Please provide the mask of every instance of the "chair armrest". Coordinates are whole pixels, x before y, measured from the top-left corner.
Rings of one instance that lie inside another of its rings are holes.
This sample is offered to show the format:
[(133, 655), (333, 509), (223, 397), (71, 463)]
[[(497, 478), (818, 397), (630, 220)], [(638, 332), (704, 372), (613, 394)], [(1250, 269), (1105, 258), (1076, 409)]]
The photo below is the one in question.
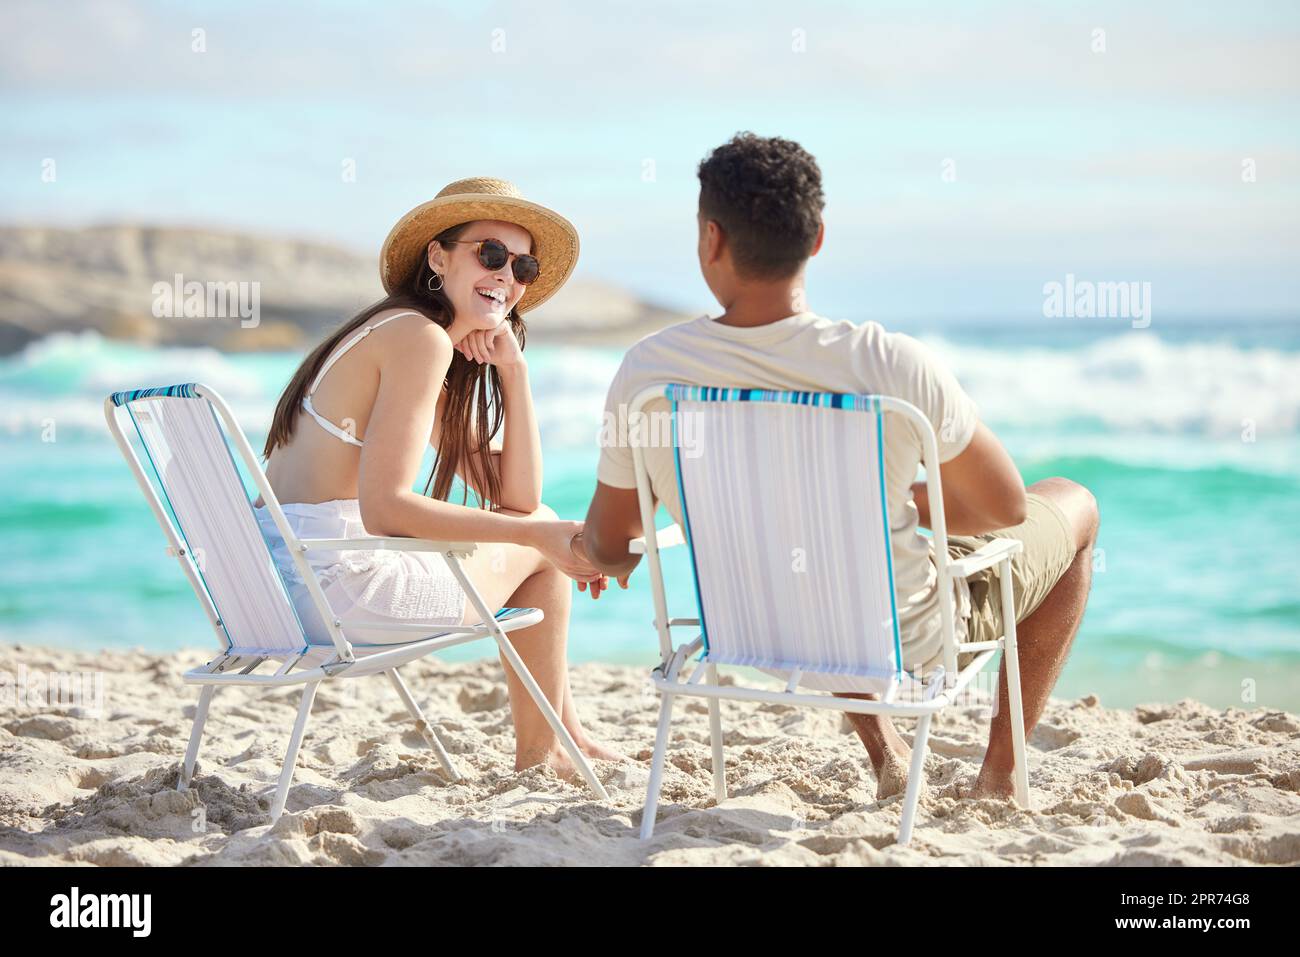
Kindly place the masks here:
[(973, 553), (959, 560), (950, 560), (947, 565), (948, 574), (955, 578), (965, 578), (977, 571), (988, 568), (1004, 559), (1019, 553), (1023, 550), (1023, 543), (1018, 539), (998, 538), (983, 545)]
[(459, 557), (467, 557), (473, 554), (478, 546), (474, 543), (450, 542), (401, 537), (364, 536), (364, 537), (337, 539), (300, 539), (299, 542), (304, 551), (369, 550), (380, 551), (432, 552), (453, 554)]
[[(658, 548), (662, 549), (686, 543), (681, 527), (675, 523), (656, 530), (656, 543)], [(646, 540), (644, 536), (630, 540), (627, 551), (631, 554), (646, 554)]]

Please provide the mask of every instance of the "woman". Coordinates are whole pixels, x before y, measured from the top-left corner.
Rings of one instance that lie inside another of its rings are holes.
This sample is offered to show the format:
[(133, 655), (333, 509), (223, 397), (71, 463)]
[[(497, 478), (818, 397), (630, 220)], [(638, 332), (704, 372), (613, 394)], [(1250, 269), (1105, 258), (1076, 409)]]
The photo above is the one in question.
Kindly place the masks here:
[[(522, 314), (551, 297), (571, 274), (578, 254), (578, 235), (566, 218), (527, 200), (507, 181), (482, 178), (456, 181), (402, 218), (388, 235), (381, 253), (381, 276), (387, 296), (342, 326), (306, 357), (278, 402), (264, 452), (266, 474), (291, 524), (300, 537), (345, 538), (368, 534), (485, 543), (462, 565), (489, 607), (537, 607), (545, 620), (508, 636), (584, 754), (596, 759), (623, 760), (590, 738), (578, 720), (568, 682), (565, 649), (571, 600), (570, 577), (596, 598), (609, 582), (588, 561), (581, 539), (582, 522), (562, 521), (541, 500), (542, 468), (539, 437), (522, 350), (525, 330)], [(352, 643), (410, 641), (410, 633), (368, 629), (365, 625), (413, 619), (449, 625), (480, 621), (442, 557), (432, 553), (344, 551), (314, 561), (330, 605)], [(577, 769), (509, 666), (505, 667), (516, 734), (516, 770), (545, 763), (567, 778)], [(265, 508), (256, 509), (312, 642), (330, 642)], [(436, 448), (435, 466), (422, 495), (411, 491), (427, 445)], [(460, 504), (446, 501), (457, 476), (467, 485)], [(489, 446), (505, 419), (501, 448)], [(472, 488), (479, 507), (466, 504)]]

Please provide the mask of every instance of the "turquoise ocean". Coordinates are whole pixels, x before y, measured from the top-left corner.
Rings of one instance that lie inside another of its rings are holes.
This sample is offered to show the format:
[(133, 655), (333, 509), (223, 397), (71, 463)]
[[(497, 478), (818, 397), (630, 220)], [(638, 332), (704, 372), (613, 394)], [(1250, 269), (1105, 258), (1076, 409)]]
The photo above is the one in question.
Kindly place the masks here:
[[(1056, 693), (1067, 698), (1095, 692), (1107, 706), (1194, 698), (1219, 707), (1300, 707), (1300, 322), (1168, 321), (1137, 330), (1124, 321), (891, 325), (919, 337), (948, 362), (1021, 468), (1026, 482), (1062, 474), (1094, 490), (1102, 517), (1090, 606)], [(0, 642), (94, 648), (216, 647), (211, 631), (104, 424), (102, 400), (116, 389), (205, 381), (230, 400), (254, 446), (260, 448), (275, 400), (301, 356), (297, 353), (227, 354), (204, 348), (144, 348), (84, 333), (52, 335), (0, 361), (0, 512), (4, 559), (0, 567)], [(565, 518), (583, 518), (592, 491), (603, 396), (622, 354), (615, 348), (529, 347), (529, 358), (545, 453), (545, 500)], [(654, 665), (656, 648), (647, 576), (638, 570), (629, 591), (615, 590), (595, 602), (576, 591), (570, 643), (571, 660)], [(694, 600), (685, 551), (678, 548), (667, 563), (673, 615), (693, 614)], [(447, 653), (460, 660), (490, 653), (484, 646)]]

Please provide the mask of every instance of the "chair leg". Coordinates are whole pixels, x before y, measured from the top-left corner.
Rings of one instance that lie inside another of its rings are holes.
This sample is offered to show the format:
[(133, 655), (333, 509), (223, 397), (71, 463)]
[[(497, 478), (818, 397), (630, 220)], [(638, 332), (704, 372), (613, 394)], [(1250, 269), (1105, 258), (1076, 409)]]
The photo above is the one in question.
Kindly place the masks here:
[(1011, 726), (1014, 764), (1013, 776), (1016, 801), (1023, 809), (1031, 808), (1028, 780), (1027, 755), (1016, 634), (1016, 625), (1010, 559), (1005, 559), (1002, 563), (1001, 576), (1001, 599), (1004, 623), (1004, 639), (1003, 658), (1006, 669), (1010, 713), (1008, 717)]
[(502, 631), (496, 630), (494, 635), (503, 655), (521, 681), (587, 783), (600, 801), (609, 801), (609, 796), (569, 732), (540, 688), (513, 646)]
[[(727, 799), (727, 793), (720, 710), (720, 699), (709, 697), (708, 701), (715, 797), (719, 804)], [(712, 684), (717, 684), (716, 665), (708, 664), (707, 680)]]
[(647, 786), (646, 802), (644, 807), (640, 830), (640, 839), (647, 840), (652, 836), (656, 819), (658, 799), (661, 786), (666, 754), (674, 695), (670, 694), (663, 694), (650, 776)]
[(929, 727), (932, 715), (924, 714), (919, 719), (912, 746), (912, 756), (907, 786), (905, 794), (898, 840), (898, 845), (906, 845), (910, 843), (916, 811), (924, 773), (924, 760), (927, 744)]
[(452, 781), (460, 781), (464, 779), (452, 761), (435, 727), (428, 722), (399, 673), (395, 667), (385, 671), (395, 689), (415, 721), (417, 729), (432, 749), (445, 772)]
[(203, 730), (208, 713), (211, 700), (216, 690), (216, 685), (204, 685), (201, 689), (191, 734), (185, 754), (182, 769), (178, 780), (177, 791), (187, 790), (192, 777)]
[(307, 721), (319, 683), (319, 681), (313, 681), (304, 686), (297, 718), (294, 725), (281, 774), (272, 804), (271, 813), (272, 824), (276, 823), (283, 812), (299, 749)]

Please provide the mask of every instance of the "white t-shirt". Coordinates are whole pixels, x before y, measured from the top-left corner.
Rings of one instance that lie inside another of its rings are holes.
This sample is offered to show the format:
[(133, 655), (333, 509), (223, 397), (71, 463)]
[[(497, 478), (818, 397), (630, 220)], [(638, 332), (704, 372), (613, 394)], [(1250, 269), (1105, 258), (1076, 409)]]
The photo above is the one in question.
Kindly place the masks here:
[[(803, 312), (760, 327), (732, 327), (705, 316), (649, 334), (629, 349), (609, 388), (605, 409), (606, 423), (626, 422), (629, 404), (644, 388), (662, 383), (785, 390), (880, 394), (900, 398), (916, 406), (930, 420), (936, 433), (940, 463), (950, 461), (968, 446), (978, 422), (978, 408), (951, 373), (923, 343), (903, 333), (888, 332), (876, 321), (857, 325)], [(901, 645), (906, 669), (932, 668), (941, 650), (941, 626), (932, 540), (919, 532), (919, 515), (910, 490), (922, 458), (922, 442), (911, 420), (886, 411), (884, 458)], [(654, 495), (678, 524), (682, 523), (672, 448), (652, 445), (643, 450)], [(624, 489), (636, 487), (632, 452), (627, 443), (602, 441), (597, 477), (605, 485)], [(970, 606), (968, 584), (960, 578), (953, 583), (959, 641), (963, 639)], [(668, 410), (666, 398), (649, 403), (646, 412)]]

